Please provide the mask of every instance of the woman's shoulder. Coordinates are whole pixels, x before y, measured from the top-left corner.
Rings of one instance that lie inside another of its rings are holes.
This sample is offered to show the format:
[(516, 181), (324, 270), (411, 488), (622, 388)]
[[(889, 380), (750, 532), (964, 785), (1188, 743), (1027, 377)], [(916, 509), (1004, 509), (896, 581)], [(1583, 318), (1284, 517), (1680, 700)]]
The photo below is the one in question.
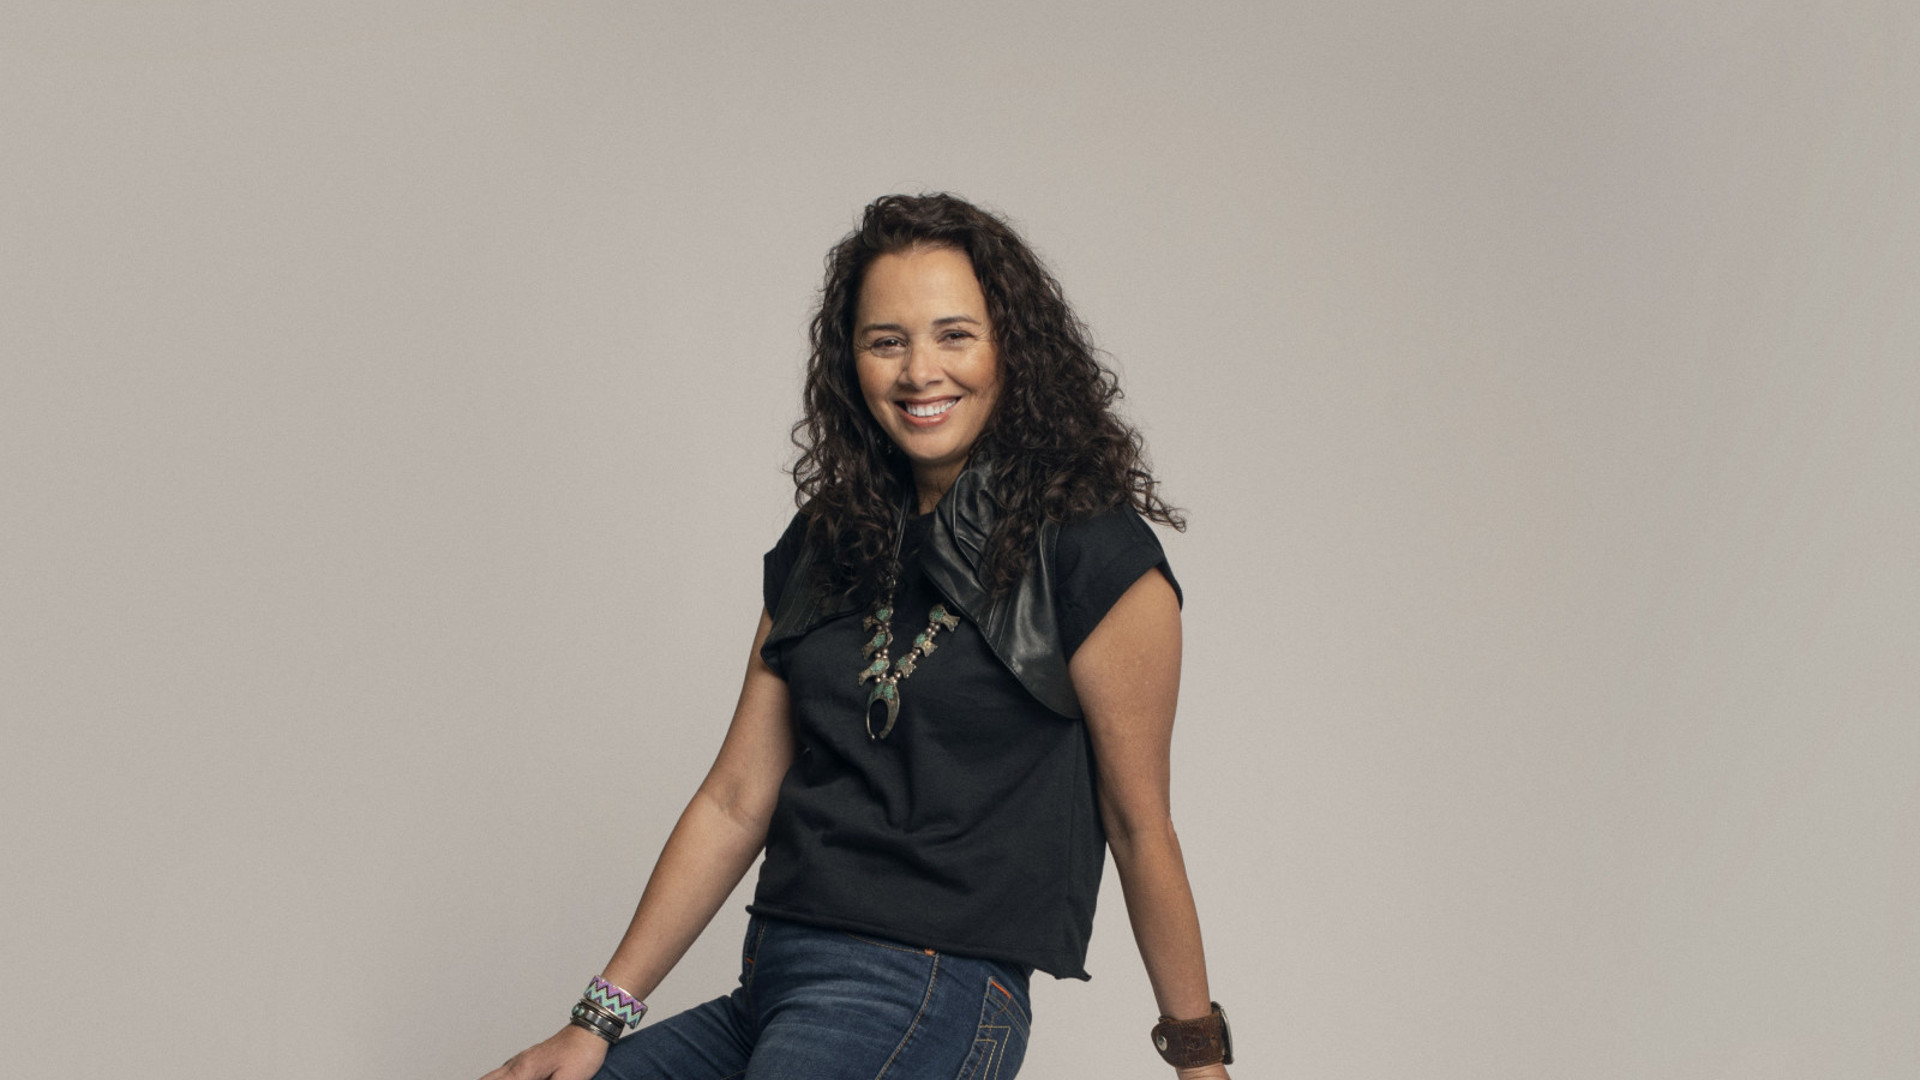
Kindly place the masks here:
[(1119, 598), (1145, 574), (1158, 568), (1181, 598), (1180, 588), (1152, 526), (1129, 504), (1122, 504), (1061, 525), (1054, 543), (1053, 562), (1055, 595), (1059, 613), (1063, 645), (1070, 657)]
[(807, 529), (808, 517), (805, 511), (796, 511), (783, 530), (769, 554), (779, 551), (796, 551), (804, 542)]
[(805, 543), (807, 531), (807, 516), (804, 511), (798, 511), (792, 518), (774, 545), (763, 557), (763, 599), (770, 613), (776, 609), (787, 581)]
[(1057, 573), (1072, 574), (1088, 563), (1098, 565), (1129, 554), (1139, 557), (1152, 553), (1155, 562), (1164, 561), (1164, 552), (1151, 525), (1130, 503), (1122, 503), (1060, 525), (1054, 544), (1054, 562)]

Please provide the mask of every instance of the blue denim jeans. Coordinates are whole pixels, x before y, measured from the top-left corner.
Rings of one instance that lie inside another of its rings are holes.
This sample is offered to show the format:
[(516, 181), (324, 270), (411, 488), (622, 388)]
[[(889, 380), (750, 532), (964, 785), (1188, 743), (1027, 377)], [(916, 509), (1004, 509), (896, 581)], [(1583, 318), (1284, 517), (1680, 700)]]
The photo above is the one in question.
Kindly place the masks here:
[(611, 1047), (598, 1080), (1013, 1080), (1024, 1057), (1031, 1017), (1027, 969), (1021, 966), (958, 956), (855, 933), (821, 929), (755, 915), (749, 922), (738, 989), (727, 995), (643, 1028)]

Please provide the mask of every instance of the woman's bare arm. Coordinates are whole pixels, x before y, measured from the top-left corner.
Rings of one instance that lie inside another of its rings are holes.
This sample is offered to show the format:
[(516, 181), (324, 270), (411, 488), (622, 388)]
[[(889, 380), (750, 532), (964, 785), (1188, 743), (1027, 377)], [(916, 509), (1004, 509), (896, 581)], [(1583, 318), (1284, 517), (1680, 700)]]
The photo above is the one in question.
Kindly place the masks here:
[[(772, 622), (764, 610), (754, 637), (741, 693), (729, 729), (713, 765), (680, 817), (660, 855), (625, 935), (602, 973), (607, 980), (641, 998), (651, 993), (695, 940), (762, 850), (780, 785), (794, 754), (788, 688), (759, 655)], [(482, 1080), (584, 1080), (596, 1072), (608, 1046), (598, 1037), (571, 1024), (551, 1038), (522, 1052)]]
[(743, 687), (729, 730), (712, 767), (679, 819), (659, 857), (627, 931), (603, 973), (608, 980), (640, 998), (650, 994), (699, 935), (763, 848), (781, 782), (794, 756), (788, 688), (759, 655), (772, 622), (764, 611), (753, 641)]
[[(1101, 813), (1123, 890), (1130, 922), (1161, 1013), (1180, 1020), (1208, 1016), (1211, 1006), (1200, 927), (1170, 811), (1170, 748), (1181, 664), (1181, 631), (1178, 601), (1170, 583), (1160, 572), (1148, 571), (1118, 600), (1070, 660), (1070, 673), (1089, 728), (1098, 774)], [(1178, 1070), (1183, 1079), (1227, 1077), (1224, 1066)], [(1149, 1052), (1145, 1034), (1153, 1018), (1141, 1017), (1141, 1052)]]

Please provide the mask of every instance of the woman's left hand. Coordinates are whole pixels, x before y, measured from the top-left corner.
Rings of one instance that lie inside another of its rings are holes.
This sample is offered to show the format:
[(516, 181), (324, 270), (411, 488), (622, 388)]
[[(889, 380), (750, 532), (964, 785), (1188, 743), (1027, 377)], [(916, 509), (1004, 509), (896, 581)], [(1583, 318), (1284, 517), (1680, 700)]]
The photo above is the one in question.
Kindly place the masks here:
[(1176, 1069), (1178, 1080), (1231, 1080), (1224, 1064), (1214, 1064), (1200, 1067)]

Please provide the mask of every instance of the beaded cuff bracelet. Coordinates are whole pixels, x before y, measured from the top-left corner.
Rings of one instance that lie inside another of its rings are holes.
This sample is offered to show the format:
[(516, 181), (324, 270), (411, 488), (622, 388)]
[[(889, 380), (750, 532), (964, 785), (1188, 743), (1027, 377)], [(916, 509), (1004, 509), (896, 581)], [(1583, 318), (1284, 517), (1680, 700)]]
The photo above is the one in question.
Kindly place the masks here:
[(623, 989), (610, 983), (602, 977), (596, 975), (583, 995), (583, 999), (629, 1027), (638, 1025), (648, 1006)]

